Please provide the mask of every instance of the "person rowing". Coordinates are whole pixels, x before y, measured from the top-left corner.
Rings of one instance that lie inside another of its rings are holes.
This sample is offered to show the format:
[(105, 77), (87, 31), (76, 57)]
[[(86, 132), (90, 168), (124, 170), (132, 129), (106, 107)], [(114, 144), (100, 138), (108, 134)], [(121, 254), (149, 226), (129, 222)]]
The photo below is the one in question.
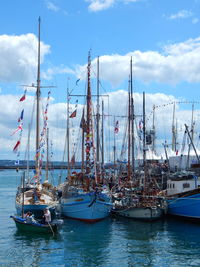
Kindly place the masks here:
[(44, 211), (44, 217), (43, 215), (44, 219), (44, 223), (47, 224), (51, 223), (51, 214), (48, 208), (45, 208)]

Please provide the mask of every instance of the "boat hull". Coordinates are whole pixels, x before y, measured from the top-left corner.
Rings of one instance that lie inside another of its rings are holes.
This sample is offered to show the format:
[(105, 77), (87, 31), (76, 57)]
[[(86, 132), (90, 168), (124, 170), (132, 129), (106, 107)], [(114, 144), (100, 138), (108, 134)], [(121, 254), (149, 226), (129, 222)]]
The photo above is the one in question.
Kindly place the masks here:
[(20, 217), (15, 216), (11, 216), (11, 217), (14, 221), (16, 225), (18, 230), (29, 233), (42, 233), (47, 234), (51, 233), (51, 234), (56, 232), (58, 231), (58, 227), (57, 224), (52, 223), (51, 225), (46, 225), (38, 223), (27, 223), (25, 219), (23, 219)]
[(160, 219), (164, 216), (164, 209), (163, 209), (159, 207), (129, 207), (131, 208), (123, 209), (117, 209), (113, 210), (114, 213), (124, 217), (126, 217), (139, 220), (148, 221), (152, 221)]
[(63, 198), (61, 201), (61, 214), (67, 217), (68, 217), (79, 220), (90, 222), (95, 222), (101, 220), (106, 217), (110, 214), (112, 208), (112, 204), (107, 196), (103, 194), (99, 197), (94, 194), (89, 193), (87, 194), (77, 195), (73, 197), (67, 198)]
[(176, 216), (184, 217), (189, 219), (193, 219), (200, 220), (200, 194), (194, 194), (194, 195), (183, 197), (179, 197), (168, 200), (168, 214)]

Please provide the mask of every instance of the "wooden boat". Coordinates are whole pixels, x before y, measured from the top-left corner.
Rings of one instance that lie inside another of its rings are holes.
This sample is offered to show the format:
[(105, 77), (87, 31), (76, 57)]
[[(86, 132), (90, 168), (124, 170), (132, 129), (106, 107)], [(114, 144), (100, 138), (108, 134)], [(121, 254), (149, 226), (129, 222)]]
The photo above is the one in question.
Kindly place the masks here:
[[(95, 172), (94, 164), (95, 160), (91, 157), (94, 153), (93, 139), (92, 106), (92, 100), (90, 80), (90, 71), (91, 63), (90, 52), (88, 58), (88, 66), (87, 68), (88, 72), (87, 79), (88, 77), (87, 92), (87, 107), (86, 120), (82, 129), (82, 172), (77, 174), (71, 175), (68, 169), (68, 180), (62, 187), (62, 196), (60, 201), (61, 207), (61, 214), (67, 217), (88, 222), (96, 222), (106, 217), (110, 214), (112, 207), (112, 201), (108, 190), (102, 186), (99, 181), (99, 171), (100, 167), (99, 160), (99, 152), (97, 155), (97, 171)], [(86, 165), (84, 167), (84, 144), (85, 142)], [(67, 128), (69, 137), (69, 115), (68, 116), (68, 126)], [(68, 156), (69, 154), (69, 138), (68, 139)], [(99, 111), (97, 111), (97, 116), (99, 119)], [(97, 152), (98, 152), (99, 144), (97, 144)], [(96, 139), (99, 140), (99, 135)], [(83, 120), (84, 118), (84, 112), (83, 114)], [(69, 165), (69, 159), (68, 161), (68, 167)]]
[(143, 135), (143, 165), (141, 170), (138, 174), (135, 169), (135, 159), (134, 136), (134, 112), (132, 82), (132, 60), (131, 58), (130, 71), (130, 84), (128, 112), (128, 156), (127, 173), (127, 177), (123, 177), (121, 172), (119, 175), (119, 180), (118, 185), (116, 189), (113, 193), (114, 204), (113, 213), (117, 214), (121, 216), (147, 221), (151, 221), (161, 219), (167, 211), (166, 202), (162, 197), (158, 197), (158, 193), (157, 186), (155, 182), (148, 173), (148, 168), (146, 160), (147, 141), (146, 134), (145, 111), (145, 93), (143, 93), (143, 127), (142, 131)]
[[(40, 98), (41, 93), (40, 76), (40, 19), (39, 17), (38, 36), (38, 57), (37, 80), (37, 85), (27, 86), (36, 88), (36, 145), (35, 166), (34, 175), (31, 179), (29, 176), (29, 165), (27, 160), (26, 182), (24, 178), (24, 184), (19, 187), (16, 194), (16, 199), (15, 203), (16, 209), (18, 215), (22, 215), (22, 204), (25, 213), (31, 211), (38, 219), (42, 216), (44, 208), (50, 207), (52, 211), (55, 210), (58, 204), (56, 193), (56, 188), (51, 185), (48, 180), (48, 134), (47, 121), (47, 116), (46, 116), (43, 129), (40, 134)], [(42, 158), (41, 152), (43, 146), (46, 141), (47, 145), (47, 152), (46, 179), (43, 183), (41, 182), (42, 178), (41, 176), (42, 164), (40, 163)], [(47, 103), (45, 113), (47, 113), (48, 101)], [(29, 127), (29, 136), (30, 138), (30, 125)], [(47, 101), (49, 100), (49, 91)], [(41, 137), (44, 136), (45, 140)], [(29, 139), (28, 137), (28, 143)], [(28, 144), (29, 149), (29, 143)]]
[(121, 200), (118, 204), (114, 203), (113, 213), (120, 216), (146, 221), (152, 221), (157, 220), (163, 217), (163, 216), (166, 212), (166, 207), (165, 203), (162, 198), (154, 197), (141, 196), (140, 200), (137, 196), (131, 196), (127, 197), (127, 195), (125, 198)]
[(37, 221), (31, 222), (27, 222), (27, 220), (26, 219), (19, 216), (10, 216), (14, 221), (18, 229), (18, 230), (30, 233), (37, 233), (52, 234), (54, 235), (59, 229), (61, 226), (63, 222), (62, 220), (55, 220), (48, 224), (43, 224)]

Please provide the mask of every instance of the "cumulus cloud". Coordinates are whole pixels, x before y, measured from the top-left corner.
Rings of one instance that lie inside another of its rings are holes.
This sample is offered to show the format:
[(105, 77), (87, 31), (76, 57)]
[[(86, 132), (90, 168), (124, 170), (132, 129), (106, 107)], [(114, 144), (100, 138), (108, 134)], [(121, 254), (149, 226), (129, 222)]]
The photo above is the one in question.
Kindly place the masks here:
[[(156, 148), (158, 153), (164, 154), (162, 143), (166, 140), (171, 145), (171, 132), (173, 108), (173, 103), (177, 101), (175, 116), (177, 123), (178, 140), (179, 144), (179, 151), (181, 148), (182, 140), (185, 128), (184, 123), (191, 125), (191, 105), (188, 105), (188, 109), (182, 111), (180, 101), (173, 96), (158, 93), (156, 94), (146, 94), (146, 122), (147, 130), (152, 129), (153, 117), (153, 104), (155, 107)], [(22, 109), (24, 109), (24, 119), (21, 150), (21, 159), (24, 159), (26, 149), (28, 132), (28, 125), (31, 120), (33, 110), (34, 96), (28, 96), (24, 102), (19, 102), (20, 96), (4, 95), (0, 95), (0, 127), (2, 144), (1, 147), (1, 158), (4, 155), (10, 155), (9, 158), (15, 159), (16, 157), (12, 150), (18, 138), (18, 134), (11, 136), (11, 134), (16, 128), (18, 124), (17, 120), (20, 114)], [(114, 130), (114, 118), (106, 115), (115, 115), (117, 120), (119, 120), (119, 132), (116, 136), (117, 148), (117, 157), (119, 157), (127, 122), (127, 110), (128, 96), (127, 91), (121, 90), (108, 93), (109, 97), (104, 99), (104, 111), (105, 149), (106, 147), (105, 155), (107, 161), (112, 150)], [(62, 156), (64, 152), (64, 148), (66, 131), (67, 106), (65, 102), (56, 103), (51, 99), (48, 112), (48, 117), (49, 137), (53, 144), (54, 160), (62, 160)], [(70, 125), (71, 155), (74, 148), (73, 144), (80, 141), (80, 121), (82, 114), (82, 104), (78, 104), (77, 117), (70, 120)], [(135, 127), (138, 128), (142, 113), (142, 94), (134, 93), (135, 114), (136, 116)], [(32, 125), (30, 145), (31, 159), (34, 159), (35, 147), (35, 122)], [(195, 125), (195, 133), (194, 138), (196, 143), (200, 130), (198, 125)], [(200, 110), (195, 109), (194, 118), (196, 122), (200, 114)], [(139, 149), (141, 145), (136, 132), (136, 145)], [(74, 111), (76, 104), (70, 104), (70, 112)], [(80, 161), (80, 146), (77, 150), (77, 157)], [(95, 101), (92, 106), (95, 114), (96, 104)], [(44, 107), (47, 99), (42, 99)], [(34, 114), (33, 120), (36, 118)], [(41, 121), (41, 127), (43, 125)]]
[(52, 11), (57, 12), (61, 9), (53, 3), (49, 1), (46, 2), (47, 9), (51, 10)]
[(199, 21), (199, 19), (197, 18), (193, 18), (192, 21), (193, 24), (197, 24)]
[(65, 15), (68, 15), (68, 12), (65, 10), (56, 5), (52, 2), (50, 1), (46, 1), (45, 4), (46, 2), (46, 6), (48, 10), (58, 13), (56, 12), (60, 12)]
[(88, 8), (89, 8), (90, 11), (95, 11), (93, 12), (99, 11), (110, 8), (111, 7), (112, 7), (116, 0), (85, 0), (85, 1), (90, 3)]
[[(0, 67), (0, 82), (32, 82), (35, 80), (37, 64), (37, 49), (38, 41), (37, 37), (33, 34), (25, 34), (20, 36), (12, 35), (14, 36), (4, 35), (0, 35), (0, 56), (1, 60)], [(43, 62), (44, 58), (50, 51), (50, 46), (45, 44), (41, 41), (41, 62)]]
[[(149, 83), (153, 82), (170, 84), (173, 85), (184, 81), (192, 83), (200, 82), (200, 37), (190, 39), (184, 42), (164, 46), (162, 52), (154, 51), (149, 51), (143, 52), (138, 50), (136, 51), (130, 52), (124, 55), (117, 54), (109, 55), (104, 55), (99, 58), (100, 64), (100, 75), (102, 80), (109, 81), (114, 86), (118, 85), (128, 77), (129, 73), (130, 58), (132, 57), (133, 61), (133, 71), (134, 79), (139, 79), (145, 83)], [(75, 69), (76, 76), (85, 79), (86, 75), (86, 65), (77, 65)], [(97, 59), (92, 60), (93, 69), (95, 72)]]
[(52, 11), (57, 12), (61, 9), (53, 3), (49, 1), (47, 1), (46, 4), (48, 9)]
[(141, 0), (85, 0), (85, 1), (90, 3), (88, 8), (89, 8), (90, 11), (95, 12), (100, 11), (113, 7), (115, 3), (119, 2), (127, 4), (133, 2), (137, 2)]
[(181, 19), (183, 19), (188, 18), (193, 16), (193, 13), (191, 11), (187, 10), (179, 10), (181, 11), (176, 12), (178, 13), (172, 14), (166, 17), (170, 20)]

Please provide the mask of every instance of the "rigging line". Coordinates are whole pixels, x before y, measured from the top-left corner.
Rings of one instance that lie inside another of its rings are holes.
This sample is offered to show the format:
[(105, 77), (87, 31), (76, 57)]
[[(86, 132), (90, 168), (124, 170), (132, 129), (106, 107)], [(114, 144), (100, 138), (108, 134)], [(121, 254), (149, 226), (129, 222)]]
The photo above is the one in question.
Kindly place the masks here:
[[(36, 102), (36, 98), (34, 97), (33, 105), (32, 110), (31, 116), (30, 129), (30, 133), (32, 128), (33, 122), (33, 118), (35, 111)], [(24, 156), (25, 160), (26, 160), (28, 156), (27, 154), (28, 152), (28, 141), (29, 143), (28, 139), (27, 142), (25, 152), (25, 158)]]
[[(111, 123), (110, 122), (110, 118), (112, 117), (108, 116), (108, 151), (107, 149), (108, 153), (108, 161), (111, 162), (111, 157), (110, 153), (111, 149), (111, 136), (110, 129), (111, 131), (110, 127)], [(110, 115), (110, 105), (109, 96), (108, 99), (108, 115)]]
[(161, 107), (164, 107), (175, 104), (200, 104), (200, 102), (198, 101), (172, 101), (174, 102), (170, 102), (166, 104), (158, 105), (154, 105), (153, 110), (152, 110), (147, 118), (147, 121), (145, 122), (148, 122), (150, 118), (153, 113), (154, 110)]

